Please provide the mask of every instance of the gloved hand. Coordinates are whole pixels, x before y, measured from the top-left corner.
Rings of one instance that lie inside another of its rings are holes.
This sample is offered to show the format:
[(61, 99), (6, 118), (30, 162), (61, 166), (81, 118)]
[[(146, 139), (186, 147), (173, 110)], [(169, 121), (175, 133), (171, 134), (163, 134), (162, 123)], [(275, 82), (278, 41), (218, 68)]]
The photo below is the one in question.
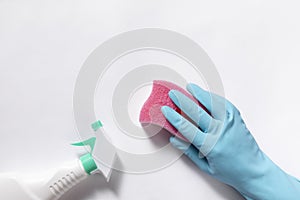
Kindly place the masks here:
[[(241, 193), (246, 199), (253, 200), (300, 200), (300, 182), (295, 178), (289, 175), (282, 170), (263, 153), (247, 128), (236, 107), (224, 98), (206, 91), (194, 84), (188, 84), (187, 89), (209, 112), (206, 111), (180, 92), (175, 90), (170, 90), (169, 95), (172, 100), (192, 121), (192, 123), (168, 106), (162, 106), (162, 112), (169, 122), (191, 142), (190, 144), (174, 137), (169, 138), (172, 145), (181, 150), (202, 170), (213, 177), (233, 187)], [(213, 104), (210, 102), (213, 98)]]

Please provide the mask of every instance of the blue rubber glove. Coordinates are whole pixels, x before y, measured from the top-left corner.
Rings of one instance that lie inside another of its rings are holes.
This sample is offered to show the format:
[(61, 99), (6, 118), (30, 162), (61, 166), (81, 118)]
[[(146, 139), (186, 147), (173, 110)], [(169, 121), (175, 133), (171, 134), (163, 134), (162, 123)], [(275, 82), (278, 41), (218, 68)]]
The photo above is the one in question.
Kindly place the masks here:
[[(169, 122), (191, 142), (191, 144), (174, 137), (169, 138), (172, 145), (181, 150), (202, 170), (216, 179), (233, 187), (241, 193), (248, 200), (300, 200), (300, 182), (295, 178), (289, 175), (282, 170), (275, 164), (264, 154), (247, 128), (236, 107), (224, 98), (206, 91), (194, 84), (188, 84), (187, 89), (201, 104), (207, 108), (209, 114), (199, 106), (183, 94), (175, 90), (170, 90), (169, 95), (172, 100), (192, 121), (191, 122), (175, 111), (167, 106), (162, 107), (162, 112)], [(214, 103), (211, 103), (212, 98)]]

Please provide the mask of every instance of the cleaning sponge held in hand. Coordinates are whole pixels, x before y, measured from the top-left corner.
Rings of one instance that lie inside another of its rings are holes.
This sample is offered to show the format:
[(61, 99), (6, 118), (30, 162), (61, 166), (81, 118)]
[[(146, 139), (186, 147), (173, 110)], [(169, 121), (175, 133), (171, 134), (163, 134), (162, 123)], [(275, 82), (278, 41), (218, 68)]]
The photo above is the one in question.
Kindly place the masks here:
[(181, 113), (181, 111), (172, 101), (169, 97), (168, 92), (171, 90), (177, 90), (179, 91), (188, 97), (192, 100), (197, 104), (200, 105), (198, 101), (195, 98), (182, 88), (177, 85), (170, 82), (159, 80), (154, 80), (153, 83), (152, 91), (149, 97), (144, 104), (141, 110), (139, 120), (142, 125), (152, 124), (157, 125), (165, 129), (171, 133), (172, 134), (186, 141), (187, 141), (182, 135), (182, 134), (175, 129), (166, 119), (161, 111), (161, 107), (164, 106), (168, 106), (175, 110), (179, 113)]

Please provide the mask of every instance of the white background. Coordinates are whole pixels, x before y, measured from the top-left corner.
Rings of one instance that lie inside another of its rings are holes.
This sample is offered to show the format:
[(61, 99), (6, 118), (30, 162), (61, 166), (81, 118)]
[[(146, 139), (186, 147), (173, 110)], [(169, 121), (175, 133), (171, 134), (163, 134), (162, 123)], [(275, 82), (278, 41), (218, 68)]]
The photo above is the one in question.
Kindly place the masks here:
[[(256, 0), (246, 1), (234, 0), (224, 1), (181, 1), (173, 0), (163, 1), (159, 0), (145, 1), (138, 0), (116, 1), (67, 1), (63, 0), (44, 3), (40, 1), (11, 1), (0, 0), (0, 134), (1, 138), (0, 155), (1, 161), (0, 172), (38, 173), (50, 168), (57, 167), (66, 161), (75, 159), (79, 153), (78, 149), (68, 145), (72, 142), (79, 140), (73, 118), (72, 97), (76, 77), (82, 64), (92, 50), (109, 38), (119, 33), (137, 28), (154, 27), (169, 29), (186, 35), (201, 45), (215, 63), (224, 84), (226, 97), (232, 101), (240, 110), (248, 127), (262, 148), (275, 162), (292, 175), (300, 177), (299, 143), (300, 137), (299, 124), (300, 100), (299, 89), (300, 43), (299, 6), (297, 1), (260, 1)], [(91, 177), (63, 198), (64, 200), (105, 199), (139, 200), (166, 199), (242, 199), (235, 191), (202, 173), (187, 158), (182, 158), (169, 167), (154, 173), (137, 175), (115, 172), (110, 183), (105, 183), (104, 178), (99, 176)]]

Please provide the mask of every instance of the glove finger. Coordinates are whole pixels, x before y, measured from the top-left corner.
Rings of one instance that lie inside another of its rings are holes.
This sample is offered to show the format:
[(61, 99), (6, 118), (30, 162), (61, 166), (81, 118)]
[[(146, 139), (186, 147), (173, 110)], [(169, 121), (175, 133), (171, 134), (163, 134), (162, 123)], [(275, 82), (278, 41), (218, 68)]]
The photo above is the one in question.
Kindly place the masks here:
[(199, 168), (207, 173), (209, 173), (209, 166), (207, 161), (206, 158), (202, 157), (200, 157), (198, 156), (202, 154), (200, 153), (199, 155), (199, 150), (189, 143), (185, 142), (184, 141), (180, 139), (175, 137), (171, 137), (170, 139), (170, 143), (176, 148), (180, 150), (192, 160)]
[(212, 118), (203, 108), (199, 106), (193, 101), (189, 98), (180, 92), (175, 90), (171, 90), (169, 93), (169, 96), (176, 105), (190, 118), (196, 123), (203, 132), (207, 132), (208, 128), (210, 124), (213, 119)]
[(209, 92), (203, 89), (197, 85), (192, 83), (189, 83), (187, 86), (187, 90), (207, 109), (211, 114), (214, 118), (218, 119), (222, 119), (224, 116), (225, 107), (226, 101), (223, 97), (217, 95)]
[(181, 115), (171, 108), (167, 106), (163, 106), (161, 109), (162, 112), (168, 121), (184, 136), (187, 140), (193, 144), (194, 144), (199, 150), (205, 139), (207, 134), (203, 133), (200, 129), (193, 125), (193, 124), (183, 117)]

